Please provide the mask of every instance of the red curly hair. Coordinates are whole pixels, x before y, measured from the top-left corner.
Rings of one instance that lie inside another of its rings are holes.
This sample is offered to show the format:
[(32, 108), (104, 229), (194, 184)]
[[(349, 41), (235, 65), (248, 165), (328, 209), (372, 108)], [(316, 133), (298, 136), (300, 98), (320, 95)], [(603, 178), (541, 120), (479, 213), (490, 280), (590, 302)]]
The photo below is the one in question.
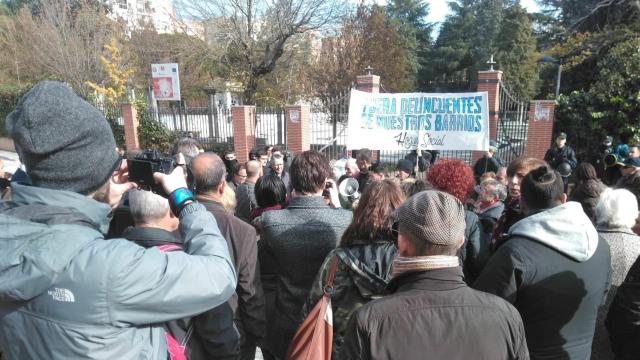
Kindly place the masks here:
[(462, 160), (454, 159), (441, 159), (430, 168), (427, 178), (430, 183), (437, 189), (450, 194), (454, 196), (464, 204), (475, 185), (475, 181), (472, 169)]

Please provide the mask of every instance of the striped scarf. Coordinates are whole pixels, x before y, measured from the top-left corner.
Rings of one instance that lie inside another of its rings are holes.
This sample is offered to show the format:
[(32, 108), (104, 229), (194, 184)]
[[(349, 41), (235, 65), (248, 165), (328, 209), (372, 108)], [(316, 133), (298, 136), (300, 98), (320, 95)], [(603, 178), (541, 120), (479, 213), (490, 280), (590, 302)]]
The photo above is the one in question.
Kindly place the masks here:
[(394, 259), (392, 267), (392, 274), (394, 278), (409, 272), (416, 272), (444, 268), (450, 268), (460, 266), (459, 258), (455, 256), (436, 255), (436, 256), (403, 257), (402, 256), (398, 256)]

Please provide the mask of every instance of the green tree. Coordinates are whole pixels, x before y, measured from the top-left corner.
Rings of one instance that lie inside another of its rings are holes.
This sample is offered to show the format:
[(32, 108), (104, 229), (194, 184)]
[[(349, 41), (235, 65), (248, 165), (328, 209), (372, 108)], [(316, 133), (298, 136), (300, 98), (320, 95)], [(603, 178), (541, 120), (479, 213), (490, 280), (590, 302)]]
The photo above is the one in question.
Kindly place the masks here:
[(428, 72), (426, 71), (427, 59), (431, 45), (431, 34), (433, 26), (425, 21), (429, 13), (429, 4), (421, 0), (388, 0), (385, 10), (387, 18), (397, 26), (400, 36), (403, 39), (408, 50), (408, 62), (412, 75), (416, 76), (417, 84), (419, 88), (425, 83)]
[(500, 30), (495, 39), (496, 53), (496, 58), (498, 61), (498, 68), (504, 72), (504, 78), (510, 89), (524, 99), (529, 99), (536, 95), (537, 91), (538, 74), (536, 64), (537, 57), (536, 46), (536, 40), (532, 32), (532, 28), (526, 11), (518, 4), (517, 4), (505, 10)]
[[(558, 101), (557, 119), (559, 127), (573, 133), (577, 142), (575, 146), (579, 154), (586, 155), (590, 150), (592, 144), (599, 142), (603, 134), (611, 134), (616, 138), (614, 142), (627, 138), (634, 138), (635, 143), (640, 141), (640, 81), (640, 38), (627, 31), (619, 30), (614, 34), (608, 34), (610, 42), (592, 56), (598, 59), (595, 66), (598, 71), (588, 89), (573, 90), (566, 95), (561, 95)], [(594, 38), (606, 36), (601, 34)], [(612, 41), (614, 36), (617, 41)]]

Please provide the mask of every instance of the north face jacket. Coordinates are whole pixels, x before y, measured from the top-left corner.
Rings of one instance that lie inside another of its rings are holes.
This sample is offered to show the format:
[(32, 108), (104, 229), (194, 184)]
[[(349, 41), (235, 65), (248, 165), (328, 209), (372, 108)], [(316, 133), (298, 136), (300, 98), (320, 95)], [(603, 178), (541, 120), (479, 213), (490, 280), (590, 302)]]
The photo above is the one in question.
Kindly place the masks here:
[(611, 270), (609, 246), (606, 241), (599, 240), (599, 235), (579, 203), (569, 202), (531, 215), (516, 223), (509, 230), (510, 239), (503, 244), (491, 258), (473, 286), (476, 289), (497, 295), (512, 303), (519, 310), (524, 323), (531, 359), (589, 359), (599, 306), (604, 302), (605, 295), (608, 290)]
[(167, 351), (161, 323), (201, 313), (225, 302), (234, 293), (236, 281), (226, 242), (220, 234), (214, 218), (199, 204), (188, 205), (181, 215), (180, 228), (186, 252), (162, 252), (156, 249), (146, 249), (124, 239), (104, 240), (103, 234), (108, 230), (110, 207), (77, 193), (12, 184), (12, 203), (0, 203), (0, 347), (10, 359), (166, 359)]

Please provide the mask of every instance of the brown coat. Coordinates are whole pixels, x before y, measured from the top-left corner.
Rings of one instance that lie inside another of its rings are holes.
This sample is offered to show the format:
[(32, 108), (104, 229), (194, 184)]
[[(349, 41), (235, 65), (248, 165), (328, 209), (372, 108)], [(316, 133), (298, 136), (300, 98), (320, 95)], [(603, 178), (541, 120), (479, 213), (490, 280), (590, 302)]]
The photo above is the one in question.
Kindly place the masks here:
[(238, 278), (236, 292), (228, 301), (235, 313), (236, 323), (244, 336), (251, 342), (258, 342), (264, 337), (266, 325), (265, 302), (257, 256), (257, 236), (254, 228), (225, 210), (220, 203), (199, 198), (198, 200), (215, 218), (219, 228), (229, 247), (229, 251), (237, 273)]
[(394, 279), (388, 287), (394, 293), (365, 305), (351, 317), (346, 333), (345, 342), (339, 358), (343, 360), (352, 359), (459, 359), (529, 359), (523, 323), (517, 309), (501, 298), (469, 288), (464, 281), (461, 267), (440, 269), (405, 274)]

